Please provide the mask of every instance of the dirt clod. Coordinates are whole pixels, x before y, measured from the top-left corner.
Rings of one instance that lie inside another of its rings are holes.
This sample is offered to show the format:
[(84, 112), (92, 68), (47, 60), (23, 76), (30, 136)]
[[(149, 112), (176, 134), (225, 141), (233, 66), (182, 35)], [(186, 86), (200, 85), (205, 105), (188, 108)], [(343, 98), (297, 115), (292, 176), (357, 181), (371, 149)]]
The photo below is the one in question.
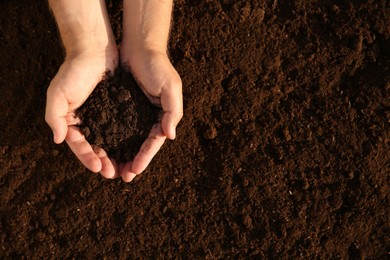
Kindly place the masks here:
[(208, 140), (211, 140), (217, 137), (217, 130), (214, 125), (208, 125), (203, 133), (203, 137)]

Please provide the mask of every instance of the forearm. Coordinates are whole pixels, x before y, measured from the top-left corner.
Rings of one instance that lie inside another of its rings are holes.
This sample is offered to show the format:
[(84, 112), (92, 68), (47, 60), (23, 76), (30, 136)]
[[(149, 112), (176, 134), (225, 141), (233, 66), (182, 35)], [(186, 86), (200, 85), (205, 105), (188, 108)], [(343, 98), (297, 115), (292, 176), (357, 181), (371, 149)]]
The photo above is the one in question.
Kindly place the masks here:
[(115, 42), (106, 9), (104, 0), (49, 0), (49, 4), (56, 19), (62, 40), (68, 56), (69, 55), (76, 54), (80, 52), (84, 52), (109, 49), (110, 46), (115, 45)]
[(124, 11), (123, 32), (123, 43), (130, 52), (129, 55), (134, 54), (142, 50), (158, 52), (166, 54), (170, 25), (173, 0), (124, 0), (123, 13)]

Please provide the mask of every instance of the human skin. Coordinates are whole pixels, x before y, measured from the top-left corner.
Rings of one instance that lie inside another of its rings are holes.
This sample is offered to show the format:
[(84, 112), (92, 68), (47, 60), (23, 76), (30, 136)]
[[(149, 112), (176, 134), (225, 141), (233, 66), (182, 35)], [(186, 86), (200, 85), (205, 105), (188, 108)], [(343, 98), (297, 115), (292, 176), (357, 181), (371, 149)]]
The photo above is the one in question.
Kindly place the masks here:
[(176, 127), (183, 115), (182, 92), (182, 83), (180, 77), (172, 65), (167, 54), (167, 44), (171, 19), (172, 5), (172, 0), (124, 0), (123, 5), (123, 40), (121, 46), (120, 54), (122, 65), (129, 67), (142, 90), (153, 104), (162, 108), (163, 112), (161, 122), (154, 125), (150, 134), (135, 157), (133, 162), (129, 162), (123, 165), (118, 165), (121, 171), (121, 175), (124, 181), (131, 181), (136, 175), (141, 173), (148, 165), (154, 156), (159, 150), (166, 138), (173, 139), (176, 137)]
[(78, 159), (89, 169), (94, 172), (100, 172), (105, 178), (113, 178), (121, 176), (124, 181), (129, 182), (146, 168), (154, 156), (159, 150), (166, 138), (174, 139), (176, 135), (176, 127), (182, 116), (182, 98), (181, 81), (179, 76), (168, 59), (166, 48), (168, 38), (172, 1), (150, 0), (135, 1), (129, 0), (124, 2), (123, 42), (121, 46), (121, 57), (122, 63), (130, 68), (145, 93), (153, 104), (161, 106), (163, 110), (163, 114), (161, 122), (155, 125), (136, 156), (132, 162), (118, 164), (113, 160), (109, 158), (104, 150), (99, 148), (93, 148), (87, 141), (77, 126), (81, 121), (75, 116), (75, 111), (82, 105), (102, 78), (107, 69), (113, 72), (118, 65), (118, 51), (109, 21), (104, 0), (49, 0), (49, 4), (56, 19), (60, 33), (66, 52), (65, 60), (58, 72), (51, 82), (47, 92), (47, 99), (45, 119), (53, 131), (55, 143), (61, 143), (65, 140)]

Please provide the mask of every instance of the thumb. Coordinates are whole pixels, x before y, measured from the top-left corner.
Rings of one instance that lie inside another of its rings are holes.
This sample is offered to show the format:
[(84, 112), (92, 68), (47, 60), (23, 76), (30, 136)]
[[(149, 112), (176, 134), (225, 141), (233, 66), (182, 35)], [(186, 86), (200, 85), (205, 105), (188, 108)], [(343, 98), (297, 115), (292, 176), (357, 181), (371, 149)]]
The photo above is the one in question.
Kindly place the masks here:
[(66, 136), (68, 128), (66, 119), (66, 115), (69, 107), (67, 99), (63, 93), (63, 92), (49, 85), (47, 92), (47, 99), (46, 106), (45, 119), (48, 124), (53, 132), (54, 138), (54, 142), (58, 144), (63, 142)]
[(169, 87), (163, 90), (161, 94), (161, 103), (163, 111), (162, 123), (162, 127), (163, 131), (167, 138), (173, 140), (176, 136), (176, 127), (181, 119), (183, 115), (182, 87), (182, 85), (180, 77), (176, 77), (169, 83)]

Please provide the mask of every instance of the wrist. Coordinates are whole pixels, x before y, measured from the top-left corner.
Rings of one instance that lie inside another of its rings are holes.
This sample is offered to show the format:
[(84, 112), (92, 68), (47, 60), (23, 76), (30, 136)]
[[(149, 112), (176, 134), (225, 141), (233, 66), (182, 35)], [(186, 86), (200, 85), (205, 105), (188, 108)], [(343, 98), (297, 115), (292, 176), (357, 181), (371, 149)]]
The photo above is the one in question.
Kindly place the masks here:
[(148, 60), (149, 60), (153, 57), (168, 57), (166, 48), (164, 47), (155, 46), (139, 45), (130, 44), (125, 42), (124, 41), (121, 45), (120, 49), (121, 61), (122, 64), (126, 64), (131, 66), (137, 64), (144, 63)]
[(87, 53), (102, 53), (113, 50), (116, 45), (107, 12), (104, 0), (87, 0), (83, 1), (71, 0), (49, 0), (49, 4), (56, 19), (61, 38), (66, 51), (67, 56), (74, 56)]
[(119, 59), (119, 54), (118, 50), (116, 46), (114, 46), (115, 48), (110, 49), (103, 50), (105, 49), (87, 48), (80, 49), (69, 51), (67, 51), (64, 63), (71, 64), (88, 64), (89, 70), (93, 68), (98, 70), (103, 73), (109, 69), (112, 73), (117, 68)]
[(114, 43), (97, 44), (96, 42), (92, 42), (88, 41), (84, 42), (80, 41), (79, 42), (75, 42), (69, 45), (64, 45), (66, 53), (66, 58), (72, 58), (82, 56), (94, 56), (107, 57), (109, 56), (118, 57), (118, 49), (116, 44)]
[(124, 15), (123, 20), (123, 35), (122, 50), (125, 57), (126, 58), (134, 59), (131, 57), (138, 56), (145, 57), (145, 55), (154, 54), (164, 55), (167, 56), (167, 47), (172, 9), (172, 0), (123, 0), (123, 11)]
[(100, 30), (93, 30), (91, 26), (84, 25), (83, 28), (77, 26), (69, 22), (66, 27), (66, 29), (60, 30), (63, 43), (66, 52), (66, 56), (76, 56), (81, 54), (98, 55), (102, 55), (108, 52), (112, 52), (117, 51), (117, 46), (115, 42), (113, 34), (111, 30), (103, 25), (99, 26)]

